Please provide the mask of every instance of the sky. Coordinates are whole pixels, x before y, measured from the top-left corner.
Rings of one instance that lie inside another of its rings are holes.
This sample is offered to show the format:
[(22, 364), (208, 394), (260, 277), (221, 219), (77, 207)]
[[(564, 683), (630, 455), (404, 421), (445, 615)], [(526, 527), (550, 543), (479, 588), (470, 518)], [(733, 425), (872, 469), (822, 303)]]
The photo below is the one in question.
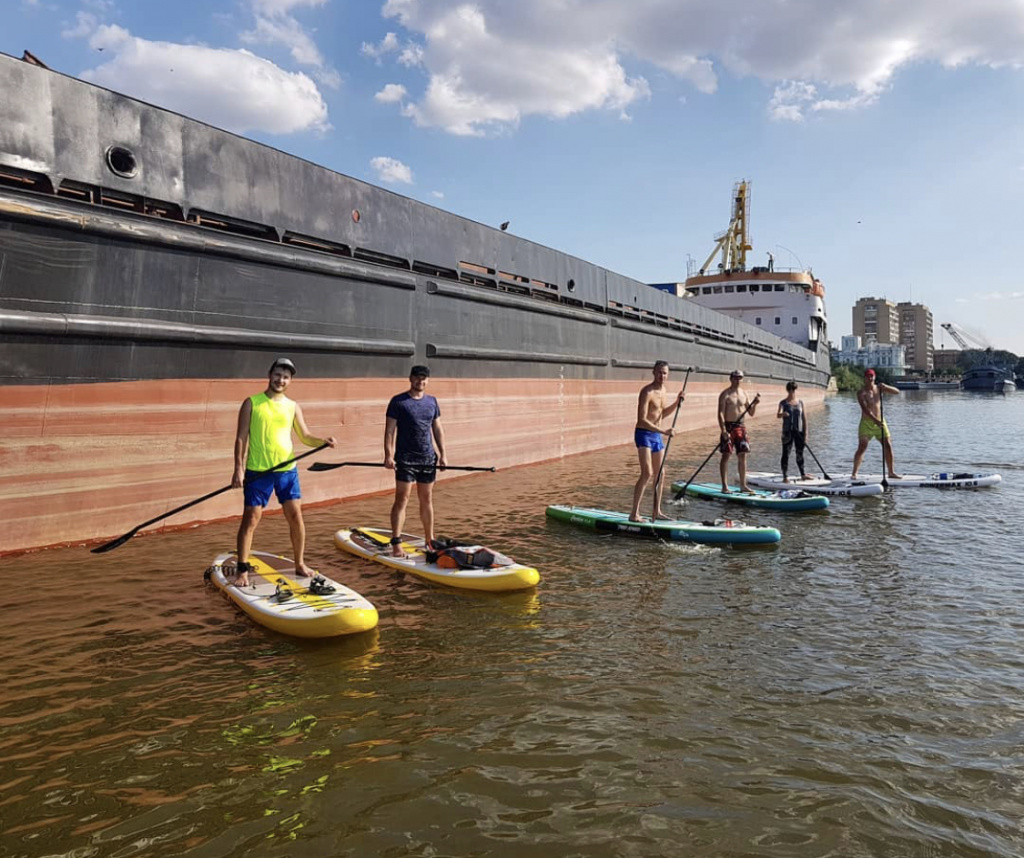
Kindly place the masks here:
[(776, 268), (810, 267), (824, 284), (832, 341), (852, 331), (852, 305), (865, 295), (926, 304), (935, 316), (935, 346), (957, 347), (939, 324), (954, 321), (981, 342), (1024, 355), (1024, 279), (1016, 257), (1024, 216), (1024, 1), (1014, 0), (939, 3), (932, 0), (264, 0), (4, 0), (0, 51), (19, 57), (27, 49), (53, 69), (205, 121), (338, 171), (486, 224), (510, 221), (509, 232), (646, 282), (683, 281), (689, 256), (701, 264), (729, 220), (732, 185), (751, 181), (751, 266), (774, 254)]

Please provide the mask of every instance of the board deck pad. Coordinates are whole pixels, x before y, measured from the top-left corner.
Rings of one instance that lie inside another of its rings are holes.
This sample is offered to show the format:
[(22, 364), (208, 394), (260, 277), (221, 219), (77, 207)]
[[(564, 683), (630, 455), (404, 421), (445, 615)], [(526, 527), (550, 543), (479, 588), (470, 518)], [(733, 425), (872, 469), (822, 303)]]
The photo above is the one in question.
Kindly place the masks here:
[(551, 505), (545, 510), (548, 517), (599, 532), (704, 544), (770, 544), (779, 542), (782, 536), (777, 529), (768, 526), (748, 525), (743, 522), (725, 519), (703, 522), (681, 520), (632, 522), (626, 513), (591, 508), (562, 505)]
[(333, 592), (313, 593), (309, 587), (314, 579), (296, 576), (294, 561), (288, 558), (263, 552), (251, 552), (250, 558), (249, 586), (244, 588), (235, 585), (236, 554), (230, 552), (219, 555), (207, 572), (208, 579), (253, 620), (275, 631), (298, 637), (319, 638), (358, 633), (374, 628), (379, 620), (377, 610), (369, 601), (352, 589), (323, 575), (318, 576), (327, 588), (334, 587)]
[(378, 563), (395, 571), (405, 572), (431, 582), (461, 589), (495, 592), (529, 589), (536, 586), (540, 579), (538, 569), (511, 561), (511, 565), (497, 565), (486, 568), (461, 569), (444, 567), (428, 560), (425, 539), (419, 536), (402, 534), (402, 547), (407, 556), (403, 558), (391, 556), (391, 529), (376, 527), (359, 527), (338, 530), (335, 535), (335, 544), (339, 549)]

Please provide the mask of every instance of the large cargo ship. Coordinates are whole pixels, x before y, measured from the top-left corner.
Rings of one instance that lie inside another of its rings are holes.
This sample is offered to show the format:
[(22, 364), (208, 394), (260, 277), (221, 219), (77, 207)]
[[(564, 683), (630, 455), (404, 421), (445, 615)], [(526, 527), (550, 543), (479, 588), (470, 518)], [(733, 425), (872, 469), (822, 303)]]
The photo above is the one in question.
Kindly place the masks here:
[[(292, 388), (314, 433), (336, 435), (345, 460), (380, 458), (385, 403), (404, 387), (412, 363), (431, 365), (431, 390), (442, 402), (452, 463), (512, 466), (627, 442), (631, 438), (637, 391), (657, 358), (678, 370), (694, 366), (679, 429), (713, 425), (716, 396), (734, 367), (743, 369), (751, 385), (768, 396), (796, 378), (810, 399), (825, 392), (829, 368), (827, 347), (809, 348), (577, 258), (329, 170), (213, 127), (13, 57), (0, 55), (0, 375), (5, 400), (0, 416), (0, 553), (109, 537), (230, 481), (232, 443), (239, 402), (263, 387), (272, 358), (286, 353), (300, 370)], [(302, 475), (306, 503), (384, 490), (390, 476), (379, 469)], [(166, 523), (177, 526), (239, 514), (240, 499), (230, 492)]]

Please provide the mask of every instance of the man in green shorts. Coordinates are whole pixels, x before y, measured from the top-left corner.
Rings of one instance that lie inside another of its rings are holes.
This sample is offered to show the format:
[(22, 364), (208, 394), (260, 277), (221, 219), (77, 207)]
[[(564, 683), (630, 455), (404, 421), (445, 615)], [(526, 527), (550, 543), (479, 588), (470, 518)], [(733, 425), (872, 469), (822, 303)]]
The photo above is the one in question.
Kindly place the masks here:
[(876, 384), (876, 372), (872, 369), (866, 369), (864, 377), (864, 383), (857, 395), (861, 410), (861, 417), (858, 430), (859, 443), (854, 459), (851, 477), (857, 480), (857, 474), (870, 440), (877, 439), (882, 444), (884, 457), (888, 470), (888, 478), (901, 480), (902, 476), (894, 472), (893, 455), (889, 428), (881, 416), (881, 395), (886, 394), (899, 394), (898, 388), (882, 383)]
[(244, 489), (244, 510), (237, 537), (237, 576), (234, 584), (240, 587), (248, 587), (249, 556), (255, 531), (272, 494), (276, 494), (288, 522), (297, 576), (308, 577), (313, 574), (304, 562), (305, 529), (302, 517), (297, 467), (294, 463), (283, 469), (264, 474), (254, 473), (269, 470), (293, 457), (292, 434), (293, 429), (302, 443), (310, 448), (326, 444), (333, 448), (336, 443), (333, 437), (322, 439), (311, 435), (305, 423), (301, 407), (284, 395), (295, 373), (295, 364), (287, 358), (277, 358), (270, 367), (267, 390), (243, 401), (239, 413), (235, 445), (235, 465), (231, 486)]

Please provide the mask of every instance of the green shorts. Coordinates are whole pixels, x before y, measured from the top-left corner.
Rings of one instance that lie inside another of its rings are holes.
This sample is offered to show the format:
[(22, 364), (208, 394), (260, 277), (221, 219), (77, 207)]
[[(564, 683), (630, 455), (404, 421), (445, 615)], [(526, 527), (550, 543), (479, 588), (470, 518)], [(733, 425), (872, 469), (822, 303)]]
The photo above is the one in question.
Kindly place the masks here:
[(872, 439), (883, 440), (883, 430), (885, 439), (891, 438), (888, 426), (883, 419), (881, 427), (874, 421), (862, 416), (858, 430), (859, 439)]

